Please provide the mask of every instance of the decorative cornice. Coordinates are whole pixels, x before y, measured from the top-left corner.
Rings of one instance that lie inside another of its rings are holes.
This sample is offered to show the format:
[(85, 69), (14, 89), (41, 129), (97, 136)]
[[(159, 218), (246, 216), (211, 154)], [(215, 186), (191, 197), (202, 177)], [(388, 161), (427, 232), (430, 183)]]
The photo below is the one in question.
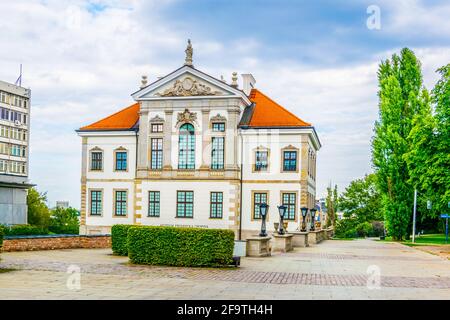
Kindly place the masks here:
[(167, 97), (171, 97), (200, 96), (204, 96), (219, 95), (222, 93), (219, 91), (214, 91), (209, 87), (205, 85), (200, 83), (196, 80), (195, 80), (190, 77), (186, 77), (182, 80), (179, 79), (175, 81), (172, 87), (165, 90), (161, 93), (156, 93), (155, 96)]

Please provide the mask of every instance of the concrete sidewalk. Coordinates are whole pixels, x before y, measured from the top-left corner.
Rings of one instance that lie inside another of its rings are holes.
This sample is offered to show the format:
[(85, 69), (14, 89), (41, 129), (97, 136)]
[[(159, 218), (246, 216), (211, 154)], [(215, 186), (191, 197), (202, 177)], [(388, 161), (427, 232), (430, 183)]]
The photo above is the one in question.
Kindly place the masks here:
[[(1, 253), (0, 269), (12, 268), (17, 270), (0, 274), (0, 299), (223, 299), (444, 299), (450, 299), (450, 261), (400, 244), (367, 240), (339, 241), (330, 240), (308, 248), (297, 248), (292, 252), (265, 258), (243, 258), (239, 269), (216, 269), (140, 266), (128, 265), (128, 257), (117, 257), (112, 255), (110, 250), (100, 249), (84, 249)], [(80, 270), (80, 290), (76, 288), (78, 276), (70, 272)]]

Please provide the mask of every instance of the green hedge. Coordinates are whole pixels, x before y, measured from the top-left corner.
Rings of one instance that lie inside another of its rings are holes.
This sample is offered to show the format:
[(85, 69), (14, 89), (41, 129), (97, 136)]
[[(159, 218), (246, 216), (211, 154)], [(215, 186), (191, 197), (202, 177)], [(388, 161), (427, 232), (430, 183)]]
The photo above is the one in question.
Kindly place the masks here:
[(126, 256), (128, 255), (127, 242), (127, 237), (128, 229), (134, 225), (127, 225), (119, 224), (117, 225), (113, 225), (111, 230), (111, 234), (112, 250), (115, 255)]
[(230, 230), (190, 228), (168, 227), (141, 227), (133, 227), (128, 230), (128, 235), (127, 239), (128, 247), (128, 255), (132, 263), (137, 264), (165, 265), (172, 266), (222, 266), (231, 264), (234, 245), (234, 232)]
[(46, 229), (31, 225), (14, 225), (9, 227), (4, 227), (4, 234), (8, 236), (19, 235), (46, 235), (50, 232)]

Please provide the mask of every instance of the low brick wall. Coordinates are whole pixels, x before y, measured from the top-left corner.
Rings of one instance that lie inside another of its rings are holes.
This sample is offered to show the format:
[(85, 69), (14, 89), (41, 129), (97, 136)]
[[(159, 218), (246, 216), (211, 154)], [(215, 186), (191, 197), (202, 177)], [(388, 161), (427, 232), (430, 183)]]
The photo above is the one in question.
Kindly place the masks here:
[(2, 250), (6, 252), (19, 251), (52, 250), (59, 249), (91, 248), (111, 248), (111, 235), (50, 235), (48, 236), (13, 236), (5, 237)]

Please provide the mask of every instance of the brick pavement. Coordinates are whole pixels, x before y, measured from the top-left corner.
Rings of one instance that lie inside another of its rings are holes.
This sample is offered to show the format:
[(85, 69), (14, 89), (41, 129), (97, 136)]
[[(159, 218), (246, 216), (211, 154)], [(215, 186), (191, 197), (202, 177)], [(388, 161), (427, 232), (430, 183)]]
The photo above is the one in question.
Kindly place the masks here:
[[(128, 265), (126, 257), (118, 257), (110, 255), (110, 250), (100, 249), (84, 249), (31, 252), (3, 253), (0, 268), (14, 268), (19, 271), (0, 273), (0, 299), (11, 299), (18, 297), (32, 299), (42, 296), (49, 299), (117, 299), (153, 298), (172, 299), (220, 298), (225, 299), (309, 299), (402, 299), (433, 298), (450, 299), (450, 261), (398, 244), (390, 244), (364, 240), (358, 241), (326, 241), (318, 245), (307, 248), (299, 248), (289, 253), (275, 255), (267, 258), (243, 258), (241, 267), (237, 269), (183, 268)], [(67, 269), (71, 265), (76, 265), (81, 269), (82, 290), (74, 291), (66, 289)], [(375, 290), (367, 287), (369, 276), (367, 269), (374, 265), (381, 271), (380, 288)]]

